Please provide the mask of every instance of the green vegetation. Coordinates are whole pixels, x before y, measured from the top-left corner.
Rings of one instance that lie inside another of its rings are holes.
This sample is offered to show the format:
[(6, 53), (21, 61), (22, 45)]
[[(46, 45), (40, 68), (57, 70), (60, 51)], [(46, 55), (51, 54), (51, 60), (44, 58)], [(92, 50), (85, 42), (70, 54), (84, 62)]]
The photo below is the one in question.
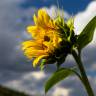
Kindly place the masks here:
[(22, 92), (18, 92), (14, 90), (4, 87), (0, 85), (0, 96), (30, 96)]

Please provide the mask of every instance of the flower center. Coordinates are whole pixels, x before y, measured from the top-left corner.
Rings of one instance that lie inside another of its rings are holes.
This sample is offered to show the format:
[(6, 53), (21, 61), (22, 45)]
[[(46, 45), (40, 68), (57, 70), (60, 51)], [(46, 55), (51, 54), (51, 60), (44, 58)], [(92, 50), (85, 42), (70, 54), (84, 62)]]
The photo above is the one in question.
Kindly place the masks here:
[(46, 36), (44, 36), (44, 41), (48, 41), (49, 42), (50, 41), (50, 37)]

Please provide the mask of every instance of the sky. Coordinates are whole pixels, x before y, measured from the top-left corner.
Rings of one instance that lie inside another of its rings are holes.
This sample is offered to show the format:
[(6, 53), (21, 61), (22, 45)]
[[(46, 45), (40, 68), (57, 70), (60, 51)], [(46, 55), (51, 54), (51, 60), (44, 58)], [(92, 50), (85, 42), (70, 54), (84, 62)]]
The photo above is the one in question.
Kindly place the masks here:
[[(45, 69), (44, 71), (40, 71), (40, 68), (33, 68), (32, 66), (32, 62), (28, 61), (20, 49), (20, 44), (25, 40), (30, 39), (30, 37), (26, 32), (26, 28), (29, 24), (33, 24), (32, 17), (35, 12), (40, 8), (45, 8), (50, 16), (52, 17), (52, 12), (57, 9), (58, 5), (59, 5), (61, 16), (64, 11), (64, 18), (67, 19), (71, 16), (75, 16), (75, 20), (74, 25), (76, 34), (79, 34), (90, 20), (95, 16), (96, 16), (96, 0), (69, 0), (58, 0), (59, 3), (57, 5), (57, 0), (0, 0), (0, 84), (19, 91), (23, 91), (31, 95), (32, 96), (44, 96), (44, 83), (48, 78), (56, 69), (55, 65), (48, 65)], [(47, 96), (87, 96), (86, 92), (83, 86), (79, 80), (76, 76), (72, 76), (59, 83), (53, 88), (48, 92)], [(95, 94), (96, 94), (96, 44), (96, 30), (95, 33), (93, 41), (87, 46), (87, 47), (83, 49), (82, 54), (82, 59), (84, 63), (84, 66), (86, 70), (90, 82)], [(64, 64), (65, 67), (75, 64), (74, 60), (72, 56), (68, 56), (65, 63)]]

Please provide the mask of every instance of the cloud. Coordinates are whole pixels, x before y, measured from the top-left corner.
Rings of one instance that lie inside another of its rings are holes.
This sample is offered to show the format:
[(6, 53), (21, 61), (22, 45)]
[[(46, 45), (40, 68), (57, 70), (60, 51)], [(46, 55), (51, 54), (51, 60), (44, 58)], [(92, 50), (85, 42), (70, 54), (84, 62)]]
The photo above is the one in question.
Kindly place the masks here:
[(62, 87), (58, 87), (53, 91), (52, 96), (69, 96), (71, 89), (61, 88)]
[[(95, 16), (96, 16), (96, 1), (92, 1), (94, 2), (91, 2), (88, 6), (85, 11), (81, 12), (78, 13), (75, 17), (75, 31), (78, 35), (79, 34), (90, 20)], [(96, 44), (96, 32), (95, 30), (94, 39), (92, 43), (94, 43), (95, 46)]]
[(39, 93), (40, 95), (41, 96), (44, 94), (43, 88), (45, 80), (46, 76), (47, 77), (44, 72), (39, 71), (33, 72), (32, 71), (27, 73), (23, 75), (22, 75), (18, 78), (5, 82), (3, 85), (11, 88), (16, 90), (25, 92), (33, 96), (38, 96)]
[(59, 9), (55, 6), (53, 5), (49, 8), (44, 7), (44, 10), (45, 8), (48, 13), (50, 17), (54, 19), (55, 18), (59, 15), (64, 18), (67, 19), (71, 16), (68, 14), (69, 13), (61, 9)]
[[(22, 63), (25, 63), (21, 61), (24, 60), (24, 57), (22, 57), (20, 51), (16, 49), (19, 47), (17, 47), (20, 43), (21, 41), (25, 39), (25, 37), (24, 33), (25, 27), (27, 23), (30, 24), (31, 18), (33, 17), (31, 17), (34, 12), (37, 9), (33, 8), (29, 8), (28, 10), (24, 10), (18, 5), (24, 1), (22, 0), (13, 0), (15, 1), (11, 0), (1, 0), (0, 3), (0, 14), (1, 12), (0, 19), (0, 43), (1, 45), (0, 50), (0, 54), (2, 54), (2, 56), (0, 56), (0, 67), (1, 65), (0, 70), (2, 71), (11, 70), (15, 71), (16, 70), (21, 71), (22, 69), (23, 73), (25, 69), (28, 68), (30, 71), (31, 69), (32, 68), (27, 66), (28, 65), (23, 65), (27, 67), (25, 67), (22, 67)], [(21, 62), (21, 66), (20, 64)], [(31, 66), (30, 64), (29, 66)]]
[(39, 71), (35, 72), (31, 72), (27, 74), (24, 75), (24, 79), (29, 79), (31, 77), (35, 78), (36, 80), (40, 80), (41, 78), (45, 78), (46, 76), (47, 75), (43, 72), (41, 71), (37, 72)]

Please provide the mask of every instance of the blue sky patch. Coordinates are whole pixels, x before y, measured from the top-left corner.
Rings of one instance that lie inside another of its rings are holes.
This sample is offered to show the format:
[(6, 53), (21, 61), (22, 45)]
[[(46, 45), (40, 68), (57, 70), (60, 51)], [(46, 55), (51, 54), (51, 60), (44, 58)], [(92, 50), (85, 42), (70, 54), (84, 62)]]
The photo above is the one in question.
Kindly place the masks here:
[(46, 7), (50, 7), (52, 5), (57, 5), (55, 6), (59, 5), (56, 3), (59, 2), (59, 4), (60, 8), (64, 7), (62, 8), (71, 14), (75, 14), (80, 11), (84, 10), (86, 7), (91, 1), (92, 0), (71, 0), (73, 1), (69, 0), (57, 0), (59, 1), (55, 0), (24, 0), (26, 1), (19, 5), (23, 8), (27, 8), (32, 7), (40, 8), (46, 6)]

